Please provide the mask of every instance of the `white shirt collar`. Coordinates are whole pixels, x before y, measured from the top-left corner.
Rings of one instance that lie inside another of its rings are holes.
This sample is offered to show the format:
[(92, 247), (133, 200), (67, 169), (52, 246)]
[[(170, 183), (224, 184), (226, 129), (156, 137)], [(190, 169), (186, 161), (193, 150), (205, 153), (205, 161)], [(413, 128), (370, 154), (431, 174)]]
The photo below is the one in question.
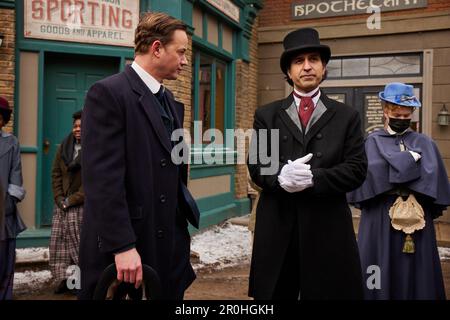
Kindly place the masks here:
[(151, 91), (155, 95), (159, 90), (161, 86), (161, 83), (160, 83), (151, 75), (146, 71), (135, 61), (132, 62), (131, 66), (146, 85)]
[(6, 138), (4, 137), (8, 137), (12, 135), (11, 134), (5, 131), (4, 132), (1, 128), (0, 132), (0, 136)]
[[(317, 88), (307, 93), (302, 93), (294, 88), (294, 90), (299, 96), (306, 97), (310, 97), (316, 93), (316, 92), (321, 89), (318, 86)], [(314, 104), (314, 107), (316, 107), (321, 95), (321, 94), (320, 90), (319, 93), (312, 99)], [(296, 95), (292, 95), (294, 96), (294, 100), (298, 110), (298, 108), (300, 104), (300, 100)]]

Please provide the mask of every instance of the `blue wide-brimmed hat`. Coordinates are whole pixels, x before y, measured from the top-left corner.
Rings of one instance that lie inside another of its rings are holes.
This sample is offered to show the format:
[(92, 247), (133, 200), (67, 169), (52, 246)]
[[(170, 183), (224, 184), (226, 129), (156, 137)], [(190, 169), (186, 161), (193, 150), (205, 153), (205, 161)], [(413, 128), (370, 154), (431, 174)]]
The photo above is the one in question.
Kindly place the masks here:
[(413, 87), (412, 85), (408, 85), (403, 83), (394, 82), (386, 85), (383, 91), (379, 93), (379, 98), (384, 101), (392, 103), (397, 105), (409, 107), (421, 107), (420, 101), (414, 96)]

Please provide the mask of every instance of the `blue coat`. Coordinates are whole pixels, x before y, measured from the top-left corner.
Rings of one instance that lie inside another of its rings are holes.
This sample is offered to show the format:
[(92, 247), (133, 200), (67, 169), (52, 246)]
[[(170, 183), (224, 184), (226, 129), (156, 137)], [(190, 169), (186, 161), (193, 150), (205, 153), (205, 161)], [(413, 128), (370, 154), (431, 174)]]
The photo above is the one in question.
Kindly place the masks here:
[[(162, 282), (164, 297), (170, 297), (171, 288), (169, 283), (170, 271), (174, 266), (180, 263), (177, 256), (172, 254), (177, 236), (175, 229), (176, 210), (181, 211), (186, 225), (186, 219), (197, 228), (199, 221), (198, 211), (193, 200), (186, 187), (187, 181), (187, 165), (175, 165), (171, 160), (171, 152), (172, 146), (161, 118), (157, 100), (148, 88), (131, 67), (127, 66), (124, 72), (109, 77), (94, 84), (87, 94), (82, 121), (83, 126), (82, 135), (82, 177), (85, 194), (84, 219), (82, 227), (80, 244), (81, 290), (80, 299), (90, 299), (101, 272), (114, 261), (113, 254), (135, 245), (143, 264), (147, 264), (156, 270)], [(175, 128), (181, 128), (183, 121), (184, 105), (175, 101), (172, 94), (168, 92), (170, 108), (175, 120)], [(187, 260), (188, 266), (179, 281), (180, 287), (185, 288), (193, 281), (195, 276)], [(184, 245), (189, 246), (189, 239), (185, 239)]]
[[(384, 130), (379, 130), (369, 135), (365, 143), (366, 152), (369, 160), (367, 177), (362, 186), (348, 194), (348, 201), (361, 208), (362, 212), (358, 236), (358, 242), (364, 279), (373, 282), (373, 271), (365, 273), (370, 266), (378, 266), (380, 271), (380, 287), (365, 286), (365, 298), (370, 299), (445, 299), (445, 293), (440, 262), (437, 247), (433, 219), (441, 215), (443, 210), (450, 204), (450, 186), (444, 164), (435, 143), (427, 136), (409, 130), (401, 136), (391, 135)], [(391, 225), (389, 210), (398, 196), (391, 193), (400, 188), (414, 194), (424, 210), (426, 223), (424, 228), (412, 234), (415, 246), (415, 253), (402, 253), (405, 236), (404, 232), (395, 230)], [(417, 163), (408, 151), (400, 151), (400, 138), (407, 149), (421, 154), (422, 158)]]

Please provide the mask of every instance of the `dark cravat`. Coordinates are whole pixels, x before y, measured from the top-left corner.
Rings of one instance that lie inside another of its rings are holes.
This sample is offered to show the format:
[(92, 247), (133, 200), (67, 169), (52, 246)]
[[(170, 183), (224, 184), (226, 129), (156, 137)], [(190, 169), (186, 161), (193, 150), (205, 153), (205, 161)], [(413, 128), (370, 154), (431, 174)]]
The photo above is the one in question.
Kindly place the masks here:
[(311, 96), (312, 97), (301, 96), (294, 91), (293, 94), (300, 99), (300, 104), (298, 112), (300, 120), (303, 126), (306, 128), (313, 112), (314, 110), (314, 105), (313, 98), (320, 92), (317, 89), (316, 93)]
[(170, 138), (174, 128), (174, 120), (169, 108), (169, 106), (166, 95), (164, 86), (161, 85), (159, 90), (155, 95), (155, 96), (158, 100), (160, 104), (161, 109), (160, 110), (162, 120)]

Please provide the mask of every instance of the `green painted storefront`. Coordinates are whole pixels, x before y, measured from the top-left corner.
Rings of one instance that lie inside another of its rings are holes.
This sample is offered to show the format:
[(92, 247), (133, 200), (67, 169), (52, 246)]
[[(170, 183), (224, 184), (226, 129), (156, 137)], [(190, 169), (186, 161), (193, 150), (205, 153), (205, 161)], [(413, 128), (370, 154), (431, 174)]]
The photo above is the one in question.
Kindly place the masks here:
[[(111, 74), (122, 71), (127, 62), (133, 60), (133, 48), (126, 47), (24, 38), (24, 1), (0, 1), (0, 7), (15, 9), (16, 13), (15, 84), (15, 111), (14, 131), (21, 141), (21, 132), (27, 132), (26, 122), (28, 110), (24, 106), (28, 96), (26, 90), (27, 76), (36, 77), (36, 90), (34, 104), (36, 136), (25, 139), (21, 143), (24, 171), (35, 173), (33, 184), (35, 188), (33, 201), (25, 209), (21, 208), (23, 215), (33, 216), (34, 225), (19, 236), (18, 247), (47, 246), (50, 234), (51, 218), (53, 204), (51, 189), (51, 166), (57, 146), (70, 131), (71, 125), (71, 114), (82, 107), (85, 93), (93, 82)], [(251, 26), (261, 5), (260, 1), (234, 0), (233, 4), (239, 8), (239, 21), (234, 20), (205, 0), (166, 0), (162, 1), (150, 0), (140, 0), (140, 13), (151, 10), (165, 12), (182, 20), (189, 25), (192, 36), (192, 97), (193, 120), (202, 120), (200, 107), (202, 88), (200, 83), (206, 67), (210, 76), (209, 89), (212, 93), (206, 103), (209, 107), (208, 118), (210, 122), (209, 128), (230, 129), (235, 128), (235, 94), (236, 60), (249, 61), (249, 43)], [(229, 186), (227, 191), (211, 195), (196, 197), (201, 213), (201, 228), (220, 222), (227, 218), (250, 213), (250, 202), (248, 198), (237, 199), (235, 195), (235, 165), (210, 165), (203, 163), (190, 165), (190, 181), (201, 186), (202, 181), (226, 181)], [(217, 41), (212, 45), (208, 32), (211, 16), (217, 23)], [(193, 23), (194, 10), (201, 13), (201, 32), (196, 32)], [(193, 147), (192, 157), (201, 152), (205, 145), (197, 145)], [(235, 156), (237, 151), (224, 148), (218, 152)], [(220, 105), (215, 99), (220, 99)]]

